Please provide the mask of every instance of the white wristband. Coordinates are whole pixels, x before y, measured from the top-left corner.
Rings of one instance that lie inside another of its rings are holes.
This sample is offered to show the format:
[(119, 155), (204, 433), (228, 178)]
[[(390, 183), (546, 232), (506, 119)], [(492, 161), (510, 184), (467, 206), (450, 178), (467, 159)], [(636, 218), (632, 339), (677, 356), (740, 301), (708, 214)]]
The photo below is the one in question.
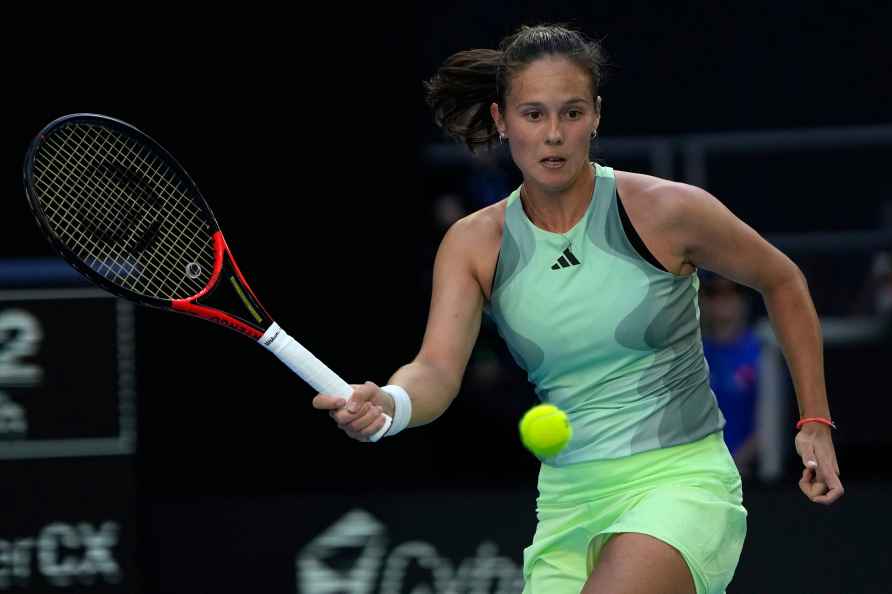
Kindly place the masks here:
[(395, 435), (407, 427), (411, 419), (412, 413), (412, 404), (409, 396), (405, 389), (397, 385), (386, 385), (380, 389), (391, 395), (394, 401), (394, 412), (392, 425), (385, 435), (385, 437)]

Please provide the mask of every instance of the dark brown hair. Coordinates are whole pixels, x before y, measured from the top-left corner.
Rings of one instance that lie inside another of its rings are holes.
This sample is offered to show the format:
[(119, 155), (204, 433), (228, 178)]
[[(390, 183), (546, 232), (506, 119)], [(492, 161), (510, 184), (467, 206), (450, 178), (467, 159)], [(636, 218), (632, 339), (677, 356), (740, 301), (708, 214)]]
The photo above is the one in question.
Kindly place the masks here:
[(465, 143), (472, 152), (489, 147), (497, 140), (498, 134), (490, 113), (490, 104), (496, 101), (503, 113), (511, 79), (536, 59), (549, 55), (565, 56), (591, 75), (593, 99), (598, 96), (605, 62), (600, 43), (588, 39), (581, 33), (561, 25), (521, 26), (518, 31), (502, 40), (498, 49), (473, 49), (459, 52), (449, 57), (430, 80), (425, 82), (426, 100), (433, 112), (435, 122), (451, 137)]

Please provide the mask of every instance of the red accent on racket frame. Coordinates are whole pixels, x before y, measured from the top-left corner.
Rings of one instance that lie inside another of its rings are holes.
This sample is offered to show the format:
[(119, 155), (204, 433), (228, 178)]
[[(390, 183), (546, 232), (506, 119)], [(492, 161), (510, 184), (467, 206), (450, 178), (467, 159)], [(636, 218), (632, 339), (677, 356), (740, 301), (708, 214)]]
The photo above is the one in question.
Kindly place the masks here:
[(217, 284), (222, 269), (224, 252), (228, 258), (241, 282), (248, 290), (258, 303), (253, 293), (248, 286), (233, 259), (221, 231), (213, 233), (215, 261), (213, 273), (206, 287), (196, 295), (183, 299), (171, 301), (171, 306), (174, 310), (210, 321), (247, 335), (255, 340), (262, 338), (263, 332), (217, 309), (195, 303), (200, 298), (205, 295)]
[(221, 234), (220, 235), (220, 240), (223, 244), (225, 250), (229, 257), (229, 260), (243, 288), (248, 291), (248, 292), (252, 298), (266, 316), (268, 319), (269, 316), (265, 309), (246, 281), (230, 251)]

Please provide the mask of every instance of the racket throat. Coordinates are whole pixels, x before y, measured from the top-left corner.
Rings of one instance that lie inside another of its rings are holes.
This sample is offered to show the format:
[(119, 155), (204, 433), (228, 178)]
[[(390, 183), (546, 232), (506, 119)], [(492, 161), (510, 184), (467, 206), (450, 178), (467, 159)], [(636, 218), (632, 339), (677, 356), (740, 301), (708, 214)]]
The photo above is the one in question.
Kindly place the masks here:
[(245, 280), (226, 245), (221, 233), (217, 231), (214, 238), (219, 257), (218, 264), (208, 287), (197, 295), (188, 299), (171, 301), (171, 306), (177, 311), (202, 318), (237, 331), (258, 340), (274, 321), (260, 303)]

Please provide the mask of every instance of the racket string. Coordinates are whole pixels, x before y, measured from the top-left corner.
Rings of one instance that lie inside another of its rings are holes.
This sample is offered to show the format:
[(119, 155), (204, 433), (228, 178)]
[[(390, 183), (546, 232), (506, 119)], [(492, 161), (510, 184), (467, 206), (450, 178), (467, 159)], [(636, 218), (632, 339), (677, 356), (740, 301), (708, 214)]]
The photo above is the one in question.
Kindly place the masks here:
[[(170, 268), (168, 264), (170, 253), (161, 253), (160, 261), (150, 257), (154, 266), (145, 268), (145, 270), (149, 270), (153, 271), (148, 277), (138, 276), (134, 282), (137, 288), (144, 291), (152, 287), (157, 279), (159, 273), (166, 267)], [(169, 181), (159, 173), (158, 177), (165, 181)], [(158, 172), (157, 167), (153, 173), (153, 179)], [(145, 220), (149, 217), (142, 217), (141, 220)], [(131, 199), (131, 202), (135, 203), (136, 199)], [(141, 168), (140, 173), (146, 174)], [(196, 254), (188, 254), (194, 257)], [(162, 190), (164, 186), (159, 186)], [(196, 288), (200, 290), (201, 286)], [(148, 224), (146, 230), (148, 232)]]
[[(167, 164), (152, 155), (152, 163), (147, 159), (143, 159), (147, 166), (145, 170), (140, 169), (140, 173), (147, 174), (151, 173), (150, 180), (158, 182), (158, 188), (166, 202), (168, 197), (177, 201), (179, 206), (191, 206), (191, 201), (177, 185), (175, 178)], [(206, 225), (196, 209), (183, 208), (177, 209), (167, 208), (164, 213), (165, 222), (170, 222), (168, 214), (179, 212), (175, 221), (165, 226), (167, 230), (161, 239), (169, 239), (176, 244), (176, 239), (171, 237), (173, 229), (193, 228), (202, 232), (200, 237), (207, 238)], [(192, 280), (188, 275), (182, 275), (184, 269), (178, 270), (173, 266), (165, 266), (173, 252), (161, 252), (162, 260), (155, 269), (158, 273), (167, 270), (165, 277), (162, 281), (166, 286), (179, 276), (180, 282), (174, 287), (173, 294), (180, 294), (179, 290), (185, 282)], [(183, 247), (183, 253), (193, 261), (198, 260), (204, 254), (204, 270), (213, 270), (213, 257), (208, 250), (193, 250), (188, 243), (176, 247)], [(189, 294), (200, 291), (207, 283), (199, 284), (193, 282)], [(176, 190), (178, 194), (174, 195), (167, 192), (167, 188)], [(154, 281), (159, 274), (153, 274), (149, 280)], [(160, 166), (165, 167), (165, 171), (161, 173)], [(184, 220), (184, 215), (188, 215), (188, 219)], [(162, 182), (168, 182), (165, 186)]]
[[(127, 288), (144, 294), (169, 299), (188, 297), (204, 288), (213, 270), (214, 259), (212, 242), (204, 215), (184, 189), (192, 188), (166, 161), (138, 142), (116, 131), (93, 125), (68, 125), (45, 141), (35, 160), (35, 183), (48, 219), (61, 240), (98, 273)], [(151, 243), (135, 253), (134, 249), (141, 242)]]
[[(107, 270), (114, 270), (105, 263), (109, 260), (113, 261), (119, 258), (119, 254), (115, 254), (105, 251), (95, 242), (81, 229), (77, 229), (80, 239), (96, 250), (92, 251), (88, 250), (84, 251), (85, 246), (80, 245), (81, 250), (79, 256), (83, 257), (86, 256), (86, 260), (93, 260), (94, 268), (101, 274), (104, 272), (103, 267)], [(112, 192), (110, 186), (106, 184), (99, 189), (110, 190), (106, 193)], [(120, 281), (127, 279), (116, 273), (115, 278)], [(138, 276), (133, 280), (134, 284), (138, 283), (142, 278)], [(81, 167), (87, 167), (87, 165), (81, 162)], [(129, 197), (125, 194), (122, 194), (123, 197)], [(130, 201), (135, 204), (135, 199)], [(144, 282), (143, 288), (147, 288)], [(77, 239), (70, 235), (69, 235), (73, 239)], [(123, 265), (121, 268), (126, 269)], [(159, 262), (158, 264), (164, 264)]]
[[(99, 191), (99, 199), (93, 205), (94, 211), (102, 215), (109, 215), (104, 219), (115, 219), (111, 204), (113, 200), (111, 197), (114, 193), (113, 189), (107, 181), (94, 179), (95, 186)], [(77, 192), (77, 184), (72, 184), (68, 191), (73, 192)], [(110, 226), (109, 230), (113, 236), (120, 225), (119, 223), (116, 228)], [(80, 161), (79, 164), (82, 168), (95, 167), (95, 165), (88, 165)], [(102, 249), (97, 243), (91, 242), (93, 247), (101, 251)], [(120, 194), (120, 198), (127, 198), (126, 194)], [(104, 256), (111, 254), (102, 254)]]
[[(169, 239), (174, 229), (181, 229), (185, 227), (198, 229), (204, 231), (206, 227), (204, 220), (200, 217), (198, 210), (185, 208), (180, 210), (175, 221), (164, 227), (168, 230), (163, 234), (162, 239)], [(166, 267), (162, 266), (156, 269), (160, 272), (164, 270), (168, 272), (162, 282), (166, 284), (173, 283), (178, 275), (180, 279), (173, 292), (179, 294), (179, 290), (185, 282), (192, 280), (189, 275), (182, 275), (183, 270), (178, 270), (179, 275), (172, 274), (175, 270), (173, 266)], [(190, 251), (186, 245), (185, 253), (194, 261), (199, 259), (203, 255), (207, 257), (202, 261), (205, 265), (203, 270), (213, 270), (213, 258), (207, 250), (197, 251)], [(158, 166), (168, 167), (157, 159), (153, 159), (154, 163), (147, 163), (151, 168), (152, 180), (156, 177), (160, 180), (171, 181), (176, 180), (167, 180), (166, 174), (169, 170), (162, 174)], [(172, 196), (179, 201), (184, 202), (188, 200), (183, 191), (172, 184), (170, 185), (179, 192), (179, 196)], [(165, 213), (165, 215), (178, 211), (169, 208)], [(205, 284), (200, 284), (197, 288), (201, 290)], [(169, 222), (169, 217), (165, 216), (165, 222)], [(163, 254), (165, 261), (169, 254)], [(159, 186), (163, 191), (165, 186)], [(202, 236), (206, 238), (206, 231)], [(186, 215), (189, 219), (183, 219)], [(176, 240), (172, 237), (171, 242)]]

